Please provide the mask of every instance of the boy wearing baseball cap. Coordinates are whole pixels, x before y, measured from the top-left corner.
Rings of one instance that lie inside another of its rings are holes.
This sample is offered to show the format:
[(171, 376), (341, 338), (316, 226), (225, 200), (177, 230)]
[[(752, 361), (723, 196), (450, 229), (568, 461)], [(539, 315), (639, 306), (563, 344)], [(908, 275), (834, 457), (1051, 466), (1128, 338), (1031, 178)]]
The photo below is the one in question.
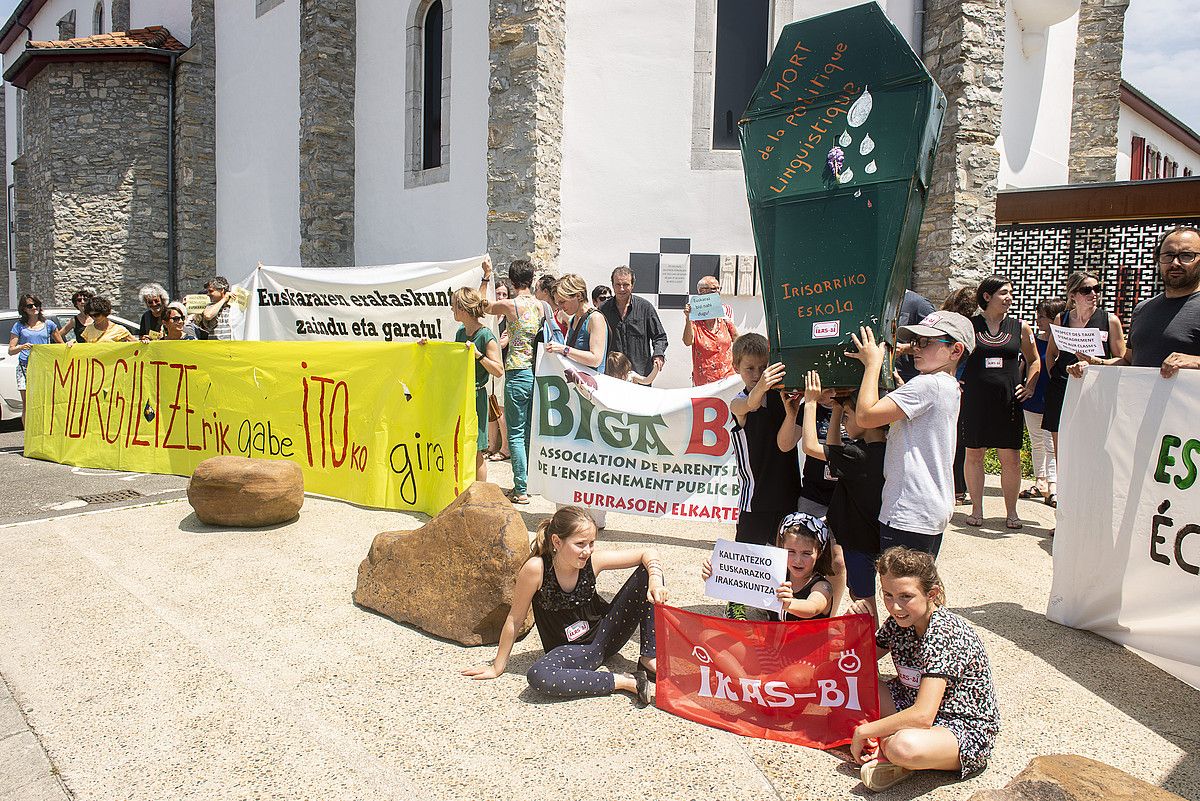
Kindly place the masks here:
[(885, 359), (884, 344), (876, 342), (872, 329), (863, 326), (858, 336), (851, 335), (858, 352), (845, 354), (862, 362), (865, 367), (858, 398), (857, 413), (858, 423), (867, 429), (890, 424), (884, 463), (885, 480), (880, 515), (880, 552), (900, 545), (930, 553), (936, 559), (945, 527), (953, 515), (953, 459), (961, 392), (955, 376), (959, 361), (975, 348), (973, 324), (961, 314), (938, 310), (917, 324), (898, 328), (897, 341), (911, 344), (912, 358), (919, 375), (881, 399), (878, 395), (880, 372)]

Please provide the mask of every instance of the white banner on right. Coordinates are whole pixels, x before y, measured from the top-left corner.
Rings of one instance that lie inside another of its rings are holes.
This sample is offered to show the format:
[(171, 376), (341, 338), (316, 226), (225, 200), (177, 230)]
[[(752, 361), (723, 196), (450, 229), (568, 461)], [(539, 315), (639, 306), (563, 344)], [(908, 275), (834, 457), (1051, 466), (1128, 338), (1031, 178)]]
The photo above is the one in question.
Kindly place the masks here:
[(1053, 552), (1053, 582), (1047, 612), (1048, 619), (1074, 628), (1090, 630), (1129, 648), (1191, 686), (1200, 689), (1200, 437), (1200, 371), (1182, 370), (1172, 379), (1163, 379), (1155, 368), (1092, 367), (1082, 380), (1070, 380), (1064, 406), (1059, 450), (1058, 519)]

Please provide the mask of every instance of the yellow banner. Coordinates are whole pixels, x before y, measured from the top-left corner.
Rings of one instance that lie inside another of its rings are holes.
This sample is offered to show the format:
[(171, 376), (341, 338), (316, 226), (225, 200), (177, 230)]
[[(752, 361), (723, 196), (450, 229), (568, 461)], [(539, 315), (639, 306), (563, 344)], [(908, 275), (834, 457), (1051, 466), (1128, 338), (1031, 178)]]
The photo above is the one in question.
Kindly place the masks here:
[(464, 344), (443, 342), (418, 343), (159, 341), (143, 344), (92, 344), (36, 347), (31, 353), (28, 374), (25, 456), (63, 463), (137, 472), (189, 475), (201, 460), (220, 455), (292, 460), (302, 466), (306, 490), (369, 506), (437, 514), (474, 479), (477, 442), (473, 359)]

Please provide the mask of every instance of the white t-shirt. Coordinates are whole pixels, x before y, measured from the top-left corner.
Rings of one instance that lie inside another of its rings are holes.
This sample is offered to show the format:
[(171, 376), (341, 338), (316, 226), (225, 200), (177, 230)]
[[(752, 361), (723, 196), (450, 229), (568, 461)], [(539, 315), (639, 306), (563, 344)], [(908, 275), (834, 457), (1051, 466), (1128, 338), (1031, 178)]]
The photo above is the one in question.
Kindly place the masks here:
[(884, 465), (884, 484), (879, 522), (902, 530), (931, 535), (941, 534), (952, 517), (954, 505), (953, 465), (960, 400), (958, 381), (949, 373), (920, 374), (888, 395), (907, 417), (892, 424), (888, 436)]

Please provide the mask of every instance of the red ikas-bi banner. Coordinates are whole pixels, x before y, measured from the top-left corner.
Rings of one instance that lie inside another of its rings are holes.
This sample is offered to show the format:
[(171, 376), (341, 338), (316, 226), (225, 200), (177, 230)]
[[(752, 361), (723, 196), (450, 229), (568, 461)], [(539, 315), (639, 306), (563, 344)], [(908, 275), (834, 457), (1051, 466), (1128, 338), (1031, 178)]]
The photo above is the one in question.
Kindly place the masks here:
[(874, 623), (869, 615), (855, 615), (823, 620), (787, 622), (750, 622), (711, 617), (660, 605), (656, 607), (658, 674), (655, 703), (663, 710), (700, 723), (744, 735), (826, 750), (850, 742), (856, 725), (879, 717)]

